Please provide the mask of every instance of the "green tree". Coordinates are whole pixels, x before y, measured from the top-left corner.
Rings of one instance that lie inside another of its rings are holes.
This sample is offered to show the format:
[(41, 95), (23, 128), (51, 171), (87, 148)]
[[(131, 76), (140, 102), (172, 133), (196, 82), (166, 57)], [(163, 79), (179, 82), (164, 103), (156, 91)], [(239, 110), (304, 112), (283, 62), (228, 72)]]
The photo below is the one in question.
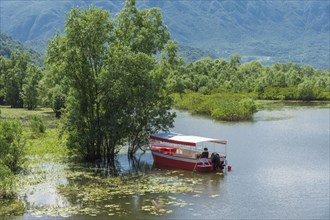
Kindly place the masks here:
[(69, 13), (65, 28), (66, 36), (62, 37), (58, 35), (51, 43), (48, 55), (49, 56), (48, 63), (51, 67), (61, 65), (62, 69), (55, 69), (62, 75), (66, 75), (67, 83), (71, 89), (69, 92), (69, 99), (67, 108), (67, 119), (66, 128), (68, 132), (68, 144), (71, 149), (76, 149), (79, 143), (79, 152), (84, 159), (89, 160), (101, 159), (102, 151), (101, 147), (104, 142), (101, 129), (101, 109), (100, 102), (105, 94), (100, 88), (101, 84), (100, 74), (103, 69), (107, 46), (110, 45), (111, 32), (113, 28), (112, 22), (109, 19), (110, 14), (106, 11), (91, 7), (87, 10), (76, 8), (72, 9)]
[(315, 95), (316, 91), (314, 89), (314, 83), (310, 81), (306, 80), (305, 81), (298, 85), (298, 97), (302, 100), (311, 100), (315, 99), (316, 93)]
[(126, 0), (125, 5), (122, 11), (116, 16), (115, 20), (116, 24), (114, 32), (114, 41), (118, 44), (123, 46), (127, 46), (134, 52), (141, 52), (146, 54), (151, 55), (155, 54), (163, 49), (170, 36), (169, 32), (167, 30), (167, 26), (163, 22), (161, 13), (159, 8), (155, 8), (140, 10), (137, 9), (135, 0)]
[[(64, 59), (59, 49), (59, 45), (66, 44), (56, 42), (61, 39), (61, 36), (57, 35), (49, 44), (47, 51), (46, 61), (47, 65), (43, 72), (44, 72), (43, 76), (39, 84), (40, 98), (42, 105), (52, 108), (58, 118), (60, 117), (62, 111), (65, 106), (66, 98), (68, 95), (69, 87), (67, 78), (64, 69)], [(58, 51), (51, 51), (52, 49)], [(60, 59), (57, 57), (61, 57)]]
[(173, 114), (168, 113), (170, 101), (165, 94), (157, 70), (157, 64), (154, 55), (164, 47), (168, 34), (162, 26), (159, 10), (136, 10), (135, 1), (127, 1), (123, 10), (113, 21), (109, 18), (110, 14), (106, 11), (92, 7), (86, 10), (79, 8), (75, 8), (69, 13), (64, 36), (57, 35), (50, 43), (47, 52), (47, 67), (52, 74), (62, 75), (64, 80), (60, 81), (63, 88), (69, 88), (65, 103), (65, 121), (64, 128), (68, 135), (68, 146), (72, 152), (79, 155), (85, 159), (91, 161), (104, 158), (112, 162), (119, 146), (128, 142), (132, 153), (144, 142), (147, 133), (161, 129), (166, 129), (173, 121)]
[(235, 69), (240, 65), (241, 59), (242, 59), (240, 55), (236, 54), (232, 54), (230, 57), (230, 66)]
[(24, 106), (26, 106), (28, 110), (32, 110), (36, 108), (39, 100), (39, 83), (41, 79), (42, 75), (42, 73), (40, 69), (34, 65), (33, 64), (29, 64), (26, 71), (27, 74), (23, 82), (22, 95), (24, 103)]
[(6, 81), (8, 72), (12, 67), (11, 61), (3, 56), (0, 56), (0, 105), (4, 104), (4, 101), (6, 93), (6, 86), (7, 82)]
[(22, 95), (23, 89), (24, 78), (26, 77), (26, 74), (28, 63), (30, 60), (29, 54), (27, 52), (23, 53), (23, 54), (17, 51), (13, 53), (12, 52), (10, 59), (10, 61), (11, 67), (4, 73), (3, 80), (5, 83), (4, 87), (5, 98), (5, 102), (15, 108), (22, 108), (24, 103)]

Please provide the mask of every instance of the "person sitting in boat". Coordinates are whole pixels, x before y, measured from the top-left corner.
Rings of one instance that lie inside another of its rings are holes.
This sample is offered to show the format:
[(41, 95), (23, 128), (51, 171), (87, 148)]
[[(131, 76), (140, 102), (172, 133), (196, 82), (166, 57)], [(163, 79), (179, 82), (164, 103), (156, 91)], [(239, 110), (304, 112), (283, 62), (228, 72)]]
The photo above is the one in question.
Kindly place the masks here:
[(214, 152), (213, 154), (212, 152), (211, 158), (211, 162), (212, 160), (214, 170), (217, 171), (220, 167), (220, 163), (221, 163), (220, 159), (220, 155), (219, 154)]
[(204, 148), (204, 150), (201, 155), (201, 158), (208, 158), (209, 156), (208, 148)]

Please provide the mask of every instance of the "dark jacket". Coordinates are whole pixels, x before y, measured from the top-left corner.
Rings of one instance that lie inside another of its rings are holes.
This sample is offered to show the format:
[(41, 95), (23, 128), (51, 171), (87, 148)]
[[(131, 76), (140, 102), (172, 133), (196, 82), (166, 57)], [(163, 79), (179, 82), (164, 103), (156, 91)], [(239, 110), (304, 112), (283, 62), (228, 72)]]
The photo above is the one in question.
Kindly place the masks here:
[(205, 151), (203, 153), (202, 151), (201, 158), (208, 158), (209, 156), (209, 152)]

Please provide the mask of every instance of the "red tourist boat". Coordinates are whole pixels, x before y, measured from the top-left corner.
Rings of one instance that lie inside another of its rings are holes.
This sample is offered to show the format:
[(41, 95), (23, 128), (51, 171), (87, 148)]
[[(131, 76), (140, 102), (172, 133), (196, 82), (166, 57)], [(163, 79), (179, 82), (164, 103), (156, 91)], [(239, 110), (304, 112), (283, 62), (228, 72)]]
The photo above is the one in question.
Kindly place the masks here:
[[(227, 151), (227, 141), (195, 136), (184, 135), (175, 133), (157, 133), (149, 136), (150, 142), (150, 146), (153, 158), (155, 163), (161, 166), (201, 172), (207, 172), (217, 170), (222, 171), (227, 163), (226, 159)], [(203, 151), (208, 150), (211, 156), (207, 155), (201, 156)], [(216, 157), (218, 157), (218, 163), (216, 158)]]

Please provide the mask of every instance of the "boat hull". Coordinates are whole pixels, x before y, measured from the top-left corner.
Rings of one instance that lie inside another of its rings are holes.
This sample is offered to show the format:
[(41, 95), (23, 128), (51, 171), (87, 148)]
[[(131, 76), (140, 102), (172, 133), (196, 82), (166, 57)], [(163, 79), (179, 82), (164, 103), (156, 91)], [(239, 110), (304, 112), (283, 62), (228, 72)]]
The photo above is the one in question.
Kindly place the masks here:
[(201, 172), (209, 172), (213, 171), (213, 164), (209, 161), (208, 165), (202, 162), (199, 159), (183, 157), (183, 156), (172, 155), (169, 153), (160, 152), (157, 150), (151, 150), (153, 158), (155, 163), (162, 166), (186, 170)]

